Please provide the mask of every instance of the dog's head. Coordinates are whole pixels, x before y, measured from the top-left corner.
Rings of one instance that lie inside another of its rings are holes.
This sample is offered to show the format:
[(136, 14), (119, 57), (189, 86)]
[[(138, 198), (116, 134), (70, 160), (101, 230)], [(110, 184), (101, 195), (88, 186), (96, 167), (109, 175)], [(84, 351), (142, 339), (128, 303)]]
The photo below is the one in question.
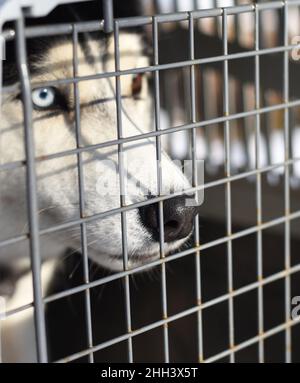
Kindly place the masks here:
[[(160, 252), (159, 237), (159, 206), (153, 204), (142, 207), (130, 208), (123, 213), (105, 214), (122, 206), (147, 201), (159, 194), (167, 194), (188, 189), (190, 185), (180, 169), (157, 144), (155, 137), (147, 137), (147, 133), (155, 130), (153, 121), (154, 109), (148, 83), (148, 74), (143, 73), (101, 77), (102, 73), (115, 72), (114, 37), (107, 38), (85, 35), (74, 50), (72, 39), (59, 40), (46, 45), (44, 50), (30, 63), (32, 87), (33, 123), (35, 146), (35, 154), (39, 159), (36, 166), (38, 181), (38, 191), (41, 228), (55, 223), (105, 213), (97, 219), (88, 219), (85, 225), (89, 255), (98, 263), (111, 269), (119, 270), (123, 268), (123, 253), (127, 250), (130, 268), (158, 257)], [(190, 236), (196, 211), (195, 207), (187, 207), (185, 197), (177, 197), (164, 202), (163, 212), (164, 220), (164, 254), (180, 247)], [(3, 100), (2, 115), (1, 143), (5, 153), (5, 162), (24, 159), (23, 141), (22, 96), (10, 95)], [(119, 38), (120, 60), (120, 70), (149, 66), (149, 62), (142, 37), (136, 33), (121, 33)], [(81, 249), (80, 226), (71, 231), (63, 231), (61, 239), (65, 245)], [(52, 154), (67, 151), (67, 155), (53, 158)], [(22, 189), (15, 179), (10, 187)], [(82, 79), (76, 82), (64, 81), (74, 77)], [(6, 189), (9, 193), (10, 183), (8, 179)]]

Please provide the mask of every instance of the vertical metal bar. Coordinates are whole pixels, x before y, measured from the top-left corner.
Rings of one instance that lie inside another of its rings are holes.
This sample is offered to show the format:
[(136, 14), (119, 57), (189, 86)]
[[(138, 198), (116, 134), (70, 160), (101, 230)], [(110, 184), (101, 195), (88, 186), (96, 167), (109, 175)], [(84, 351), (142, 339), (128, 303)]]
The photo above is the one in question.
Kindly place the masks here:
[(114, 26), (113, 21), (114, 23), (113, 8), (113, 0), (103, 0), (103, 5), (102, 3), (103, 8), (104, 26), (103, 30), (104, 30), (105, 33), (109, 33), (113, 32), (113, 28)]
[[(81, 223), (80, 227), (81, 233), (81, 248), (83, 260), (84, 281), (85, 285), (89, 283), (89, 272), (88, 249), (87, 232), (86, 223)], [(78, 176), (79, 206), (81, 219), (85, 216), (84, 181), (82, 154), (78, 152), (77, 156)], [(76, 147), (78, 148), (82, 147), (80, 115), (80, 102), (79, 87), (77, 82), (74, 82), (73, 86), (74, 86), (75, 125), (76, 133)], [(93, 347), (92, 319), (91, 318), (91, 307), (90, 290), (88, 287), (85, 291), (85, 305), (86, 327), (86, 332), (89, 349)], [(78, 77), (78, 32), (75, 25), (73, 25), (73, 76)], [(93, 364), (94, 360), (93, 353), (89, 353), (89, 362)]]
[[(126, 195), (124, 176), (125, 169), (124, 168), (124, 159), (123, 144), (118, 144), (118, 160), (119, 168), (120, 190), (120, 203), (121, 207), (125, 207), (126, 203), (125, 195)], [(118, 139), (123, 138), (122, 115), (121, 88), (120, 75), (115, 77), (116, 87), (116, 97), (117, 119), (117, 133)], [(129, 274), (124, 277), (126, 320), (127, 330), (128, 334), (132, 333), (131, 314), (130, 287)], [(123, 261), (123, 265), (124, 271), (128, 270), (128, 257), (127, 234), (126, 212), (121, 212), (122, 247)], [(114, 26), (115, 59), (115, 70), (120, 71), (120, 57), (119, 34), (119, 26), (117, 21), (115, 21)], [(128, 359), (130, 363), (133, 363), (132, 337), (128, 337)]]
[[(230, 361), (232, 364), (235, 360), (234, 349), (235, 345), (234, 340), (234, 312), (232, 292), (233, 292), (233, 278), (232, 255), (232, 242), (231, 238), (232, 232), (231, 199), (231, 185), (230, 181), (227, 181), (226, 186), (226, 202), (227, 234), (228, 238), (227, 245), (228, 280), (228, 292), (230, 295), (228, 300), (229, 310), (229, 339), (231, 352), (230, 355)], [(227, 119), (224, 123), (225, 156), (225, 171), (226, 177), (230, 177), (231, 173), (231, 160), (230, 155), (231, 151), (230, 138), (230, 124)], [(224, 88), (223, 91), (223, 111), (226, 118), (229, 114), (229, 86), (228, 65), (228, 61), (226, 58), (223, 63)], [(228, 46), (227, 9), (223, 7), (222, 22), (223, 55), (224, 53), (225, 57), (228, 53)]]
[[(211, 116), (209, 105), (210, 101), (210, 97), (205, 98), (205, 95), (209, 95), (211, 92), (208, 85), (209, 83), (209, 74), (207, 70), (203, 67), (202, 70), (202, 75), (201, 90), (203, 109), (203, 120), (209, 119)], [(212, 159), (211, 161), (212, 145), (212, 140), (213, 142), (215, 131), (219, 128), (215, 125), (213, 125), (205, 128), (204, 134), (205, 138), (205, 143), (207, 148), (206, 159), (206, 168), (213, 168)], [(217, 102), (218, 101), (213, 101), (213, 103)]]
[(174, 0), (174, 12), (179, 12), (179, 8), (180, 0)]
[(31, 264), (33, 283), (34, 314), (35, 324), (35, 329), (37, 348), (37, 355), (38, 361), (43, 363), (47, 362), (47, 343), (45, 321), (45, 313), (42, 292), (41, 269), (40, 241), (39, 234), (38, 202), (37, 193), (37, 185), (35, 163), (35, 150), (33, 129), (32, 116), (32, 109), (31, 92), (30, 77), (27, 60), (24, 19), (22, 15), (16, 22), (16, 34), (17, 62), (21, 85), (23, 105), (24, 127), (26, 162), (26, 180), (29, 227), (29, 235)]
[[(287, 327), (285, 332), (286, 352), (286, 362), (290, 364), (292, 355), (292, 348), (291, 329), (288, 323), (290, 322), (291, 288), (291, 279), (289, 273), (291, 265), (291, 243), (290, 222), (289, 218), (290, 212), (290, 168), (288, 164), (285, 165), (284, 176), (285, 214), (286, 218), (285, 225), (285, 267), (287, 274), (285, 278), (285, 319), (287, 323)], [(283, 93), (284, 103), (289, 103), (289, 52), (285, 50), (284, 55), (283, 80), (284, 88)], [(285, 161), (288, 161), (290, 157), (290, 145), (289, 122), (289, 109), (287, 106), (284, 110), (284, 134), (285, 156)], [(283, 15), (284, 19), (283, 21), (284, 25), (284, 46), (288, 46), (288, 2), (284, 1)]]
[[(257, 220), (258, 231), (257, 232), (257, 276), (258, 282), (262, 283), (263, 277), (262, 241), (262, 231), (260, 227), (262, 223), (262, 192), (261, 173), (258, 171), (261, 166), (261, 150), (260, 146), (261, 140), (261, 120), (260, 115), (258, 112), (255, 116), (256, 120), (255, 131), (255, 169), (257, 170), (256, 179), (256, 198)], [(261, 337), (264, 332), (263, 294), (263, 287), (261, 283), (258, 287), (258, 332)], [(255, 108), (260, 109), (260, 56), (256, 54), (255, 59)], [(260, 44), (259, 13), (258, 7), (255, 4), (255, 49), (258, 53)], [(260, 338), (258, 343), (259, 349), (259, 362), (264, 363), (264, 339)]]
[(154, 8), (153, 10), (155, 14), (160, 13), (161, 11), (161, 4), (160, 0), (154, 0), (154, 5), (153, 9)]
[(6, 311), (6, 300), (5, 298), (0, 296), (0, 364), (4, 363), (3, 362), (3, 358), (2, 343), (2, 323), (5, 319)]
[[(154, 71), (154, 88), (155, 92), (154, 94), (155, 100), (154, 104), (155, 108), (155, 130), (160, 131), (160, 100), (159, 77), (159, 70)], [(161, 136), (156, 136), (156, 151), (157, 173), (157, 177), (158, 195), (162, 196), (162, 182), (161, 159), (161, 154), (162, 150), (161, 143)], [(167, 304), (166, 270), (166, 266), (164, 262), (161, 265), (161, 270), (162, 286), (161, 290), (162, 296), (162, 309), (163, 319), (168, 319)], [(159, 220), (160, 254), (161, 259), (165, 258), (164, 247), (164, 224), (163, 201), (158, 201)], [(152, 21), (153, 33), (153, 45), (154, 65), (158, 65), (159, 61), (158, 52), (158, 25), (157, 18), (153, 17)], [(165, 362), (169, 363), (169, 345), (168, 324), (164, 322), (164, 352)]]
[[(216, 16), (214, 19), (214, 35), (217, 36), (219, 35), (219, 20)], [(217, 0), (213, 0), (213, 8), (218, 8), (218, 2)]]
[[(198, 360), (201, 364), (204, 358), (203, 353), (203, 336), (202, 313), (201, 305), (202, 301), (201, 278), (201, 272), (200, 251), (196, 251), (195, 254), (196, 283), (196, 293), (197, 305), (199, 306), (199, 310), (197, 313), (198, 335)], [(197, 169), (196, 152), (197, 154), (196, 141), (197, 138), (196, 133), (196, 129), (192, 129), (190, 138), (191, 140), (192, 166), (193, 166), (192, 181), (192, 186), (195, 187), (198, 185)], [(194, 123), (196, 122), (196, 109), (195, 70), (195, 66), (191, 64), (190, 71), (190, 81), (191, 103), (191, 122)], [(193, 14), (189, 12), (189, 40), (190, 60), (194, 60), (194, 23)], [(198, 247), (200, 246), (199, 224), (199, 216), (197, 215), (194, 221), (194, 228), (195, 246)], [(195, 199), (198, 204), (198, 194), (196, 193)]]

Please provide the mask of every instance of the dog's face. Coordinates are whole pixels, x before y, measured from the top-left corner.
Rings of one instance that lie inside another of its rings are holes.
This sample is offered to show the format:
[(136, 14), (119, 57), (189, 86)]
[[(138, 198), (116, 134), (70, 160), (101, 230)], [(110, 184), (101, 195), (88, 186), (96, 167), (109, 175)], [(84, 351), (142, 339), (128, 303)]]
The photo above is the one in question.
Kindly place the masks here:
[[(154, 130), (153, 117), (154, 111), (146, 74), (120, 76), (121, 107), (119, 116), (116, 104), (116, 81), (115, 77), (78, 81), (76, 91), (79, 98), (78, 109), (75, 100), (74, 87), (73, 83), (61, 83), (48, 86), (38, 84), (79, 76), (88, 76), (115, 70), (114, 49), (113, 37), (104, 42), (98, 39), (87, 41), (77, 47), (78, 64), (77, 73), (74, 73), (72, 41), (65, 40), (51, 46), (35, 61), (32, 76), (33, 123), (36, 157), (44, 159), (37, 162), (38, 192), (40, 215), (40, 227), (47, 227), (59, 222), (80, 218), (79, 175), (84, 193), (82, 197), (82, 216), (88, 217), (120, 207), (120, 190), (125, 191), (124, 202), (128, 205), (140, 202), (158, 193), (157, 172), (157, 156), (155, 137), (123, 143), (123, 152), (124, 184), (120, 186), (118, 169), (120, 157), (118, 145), (82, 150), (79, 156), (74, 150), (78, 146), (87, 147), (126, 137), (136, 136)], [(86, 227), (89, 255), (98, 263), (111, 269), (119, 270), (123, 268), (122, 245), (121, 215), (118, 213), (87, 222)], [(136, 208), (125, 212), (125, 227), (129, 266), (133, 267), (152, 259), (159, 257), (159, 243), (148, 228), (144, 225), (141, 217), (140, 210)], [(23, 141), (22, 100), (14, 95), (4, 99), (2, 110), (2, 126), (1, 131), (2, 161), (9, 162), (24, 159)], [(120, 33), (120, 69), (128, 69), (149, 66), (148, 59), (144, 54), (142, 38), (136, 34)], [(179, 169), (163, 151), (161, 162), (162, 180), (162, 190), (164, 194), (188, 188), (190, 184)], [(71, 231), (61, 231), (61, 238), (63, 245), (81, 249), (80, 226)], [(6, 181), (5, 193), (20, 198), (13, 190), (23, 190), (21, 177)], [(177, 248), (185, 242), (190, 233), (186, 237), (165, 243), (165, 254)], [(70, 151), (69, 155), (48, 159), (47, 156), (64, 151)], [(20, 227), (26, 223), (19, 215)], [(118, 116), (121, 123), (118, 132)], [(81, 169), (79, 174), (78, 160)]]

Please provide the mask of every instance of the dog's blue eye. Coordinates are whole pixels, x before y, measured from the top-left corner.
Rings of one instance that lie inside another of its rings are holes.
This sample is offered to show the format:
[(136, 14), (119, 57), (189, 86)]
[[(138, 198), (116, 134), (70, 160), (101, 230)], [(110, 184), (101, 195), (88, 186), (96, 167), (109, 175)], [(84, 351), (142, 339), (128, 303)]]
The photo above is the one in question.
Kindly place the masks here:
[(48, 108), (54, 105), (56, 100), (56, 93), (54, 88), (48, 87), (46, 88), (38, 88), (33, 90), (32, 93), (32, 101), (35, 107), (39, 108), (40, 109)]

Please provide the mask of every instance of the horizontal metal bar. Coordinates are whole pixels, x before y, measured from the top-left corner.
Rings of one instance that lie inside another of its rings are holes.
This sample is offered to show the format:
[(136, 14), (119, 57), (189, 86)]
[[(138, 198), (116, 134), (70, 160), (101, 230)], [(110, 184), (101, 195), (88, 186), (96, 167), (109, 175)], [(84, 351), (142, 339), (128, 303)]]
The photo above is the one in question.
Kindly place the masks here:
[[(50, 36), (72, 34), (73, 26), (80, 33), (87, 32), (91, 32), (102, 31), (104, 27), (104, 21), (94, 20), (96, 21), (90, 21), (86, 22), (84, 21), (72, 23), (50, 24), (45, 24), (41, 26), (30, 26), (25, 29), (25, 34), (26, 38), (36, 38), (46, 36)], [(15, 37), (15, 31), (12, 29), (8, 30), (4, 30), (0, 35), (7, 41), (12, 41)]]
[(77, 77), (59, 79), (55, 80), (32, 83), (32, 88), (48, 86), (64, 85), (77, 83), (81, 81), (88, 81), (133, 74), (148, 73), (165, 70), (182, 68), (194, 65), (202, 65), (211, 63), (222, 62), (226, 60), (233, 60), (278, 53), (283, 53), (283, 52), (295, 49), (300, 48), (300, 44), (295, 44), (293, 45), (281, 46), (263, 49), (256, 51), (257, 50), (234, 53), (230, 54), (198, 59), (181, 61), (171, 63), (154, 65), (146, 67), (142, 67), (116, 71), (106, 72), (83, 76), (75, 76)]
[(16, 161), (5, 163), (0, 165), (0, 171), (4, 171), (11, 170), (23, 167), (24, 166), (26, 166), (26, 160), (22, 160), (24, 161)]
[[(7, 318), (13, 316), (17, 314), (25, 311), (31, 308), (33, 308), (33, 302), (31, 302), (29, 303), (21, 306), (15, 307), (17, 308), (7, 310), (5, 313), (5, 318)], [(3, 314), (2, 312), (1, 314)]]
[(14, 236), (4, 240), (1, 240), (0, 244), (0, 248), (8, 246), (24, 240), (29, 239), (29, 233), (25, 233), (27, 234), (17, 235), (19, 236)]
[[(213, 181), (209, 183), (192, 187), (188, 189), (183, 191), (175, 192), (171, 195), (161, 196), (150, 199), (152, 200), (147, 200), (136, 203), (131, 204), (123, 207), (113, 209), (76, 220), (72, 221), (68, 221), (62, 224), (45, 229), (41, 230), (40, 234), (43, 235), (49, 233), (55, 232), (79, 224), (105, 218), (105, 217), (117, 214), (135, 209), (140, 207), (145, 206), (170, 199), (175, 197), (180, 196), (186, 193), (193, 193), (200, 190), (204, 190), (213, 187), (222, 185), (231, 182), (238, 180), (244, 179), (256, 174), (260, 173), (264, 173), (288, 165), (290, 165), (300, 160), (300, 158), (294, 158), (287, 161), (273, 165), (270, 165), (260, 169), (253, 170), (243, 173)], [(24, 235), (21, 235), (22, 239), (24, 239)], [(8, 239), (9, 242), (12, 239)], [(2, 243), (0, 242), (0, 248)]]
[(20, 84), (17, 83), (12, 85), (6, 86), (2, 86), (1, 91), (2, 94), (14, 94), (18, 92), (20, 92), (21, 88), (20, 90)]
[(245, 341), (235, 346), (234, 348), (226, 350), (222, 352), (204, 360), (204, 363), (210, 363), (215, 362), (230, 355), (231, 353), (240, 351), (258, 342), (262, 339), (266, 339), (277, 334), (278, 333), (284, 331), (288, 328), (290, 328), (298, 324), (300, 324), (300, 321), (295, 320), (293, 321), (291, 320), (275, 327), (263, 333)]
[[(226, 301), (229, 297), (231, 295), (235, 297), (244, 294), (257, 288), (279, 280), (285, 278), (287, 274), (291, 275), (300, 272), (300, 264), (299, 264), (292, 267), (288, 270), (283, 270), (253, 283), (240, 288), (232, 292), (231, 294), (227, 293), (223, 295), (216, 298), (210, 300), (197, 306), (191, 309), (196, 311), (206, 309), (220, 303)], [(30, 303), (11, 310), (5, 311), (5, 317), (7, 318), (17, 314), (33, 307), (33, 302)], [(45, 303), (53, 302), (57, 300), (62, 298), (59, 293), (44, 299)], [(101, 279), (102, 284), (106, 284), (112, 281), (116, 280), (115, 275)], [(139, 269), (133, 269), (135, 270), (127, 271), (127, 276), (137, 272), (142, 271)], [(123, 271), (119, 277), (120, 278), (124, 278)], [(165, 262), (168, 262), (170, 257), (164, 259)], [(83, 286), (85, 290), (91, 287), (87, 286)], [(174, 256), (171, 260), (177, 259)], [(83, 290), (72, 293), (75, 294)], [(196, 251), (193, 249), (193, 253)]]
[[(225, 301), (232, 297), (238, 296), (246, 292), (244, 288), (241, 288), (229, 294), (225, 294), (222, 296), (183, 311), (169, 317), (132, 331), (130, 334), (125, 334), (95, 346), (91, 350), (87, 349), (73, 354), (67, 357), (60, 359), (58, 363), (73, 361), (87, 355), (91, 352), (95, 352), (126, 340), (130, 337), (137, 336), (174, 321), (193, 314), (201, 310), (203, 310)], [(287, 324), (286, 322), (282, 325), (274, 328), (244, 342), (232, 348), (221, 353), (213, 357), (221, 358), (221, 355), (226, 352), (226, 356), (233, 352), (235, 352), (247, 346), (249, 342), (255, 342), (259, 340), (260, 337), (267, 337), (272, 335), (278, 331), (278, 328), (280, 328)], [(290, 275), (300, 271), (300, 265), (292, 267), (289, 271), (283, 271), (264, 279), (263, 280), (252, 284), (248, 291), (256, 289), (258, 286), (267, 284), (286, 277), (288, 273)], [(300, 323), (300, 321), (291, 321), (287, 323), (291, 326)], [(204, 360), (204, 361), (208, 362), (211, 358)]]
[[(196, 247), (177, 253), (156, 261), (150, 262), (142, 266), (137, 267), (137, 268), (114, 274), (96, 281), (91, 282), (87, 285), (82, 285), (75, 287), (70, 290), (54, 294), (44, 299), (45, 303), (49, 303), (81, 292), (88, 288), (92, 288), (100, 286), (125, 277), (127, 275), (133, 275), (149, 269), (160, 265), (163, 263), (167, 263), (184, 257), (193, 254), (198, 251), (203, 251), (210, 248), (223, 244), (227, 243), (229, 239), (227, 236), (218, 240), (212, 241), (206, 244)], [(233, 240), (248, 236), (258, 231), (256, 226), (239, 232), (234, 234), (230, 238), (230, 240)], [(273, 222), (275, 221), (270, 222), (270, 227), (267, 223), (260, 228), (262, 230), (267, 229), (275, 225), (281, 224), (284, 222)], [(255, 284), (248, 286), (249, 290), (244, 291), (249, 291), (254, 288), (255, 288)], [(300, 267), (298, 264), (295, 268), (295, 272), (298, 271), (297, 267)], [(297, 218), (300, 217), (299, 213)]]
[(283, 217), (278, 218), (263, 224), (259, 226), (255, 226), (238, 232), (231, 235), (210, 242), (203, 245), (196, 246), (190, 249), (174, 254), (168, 256), (168, 257), (151, 262), (133, 269), (111, 275), (107, 277), (100, 280), (95, 281), (85, 285), (78, 286), (67, 291), (61, 292), (45, 298), (46, 303), (72, 295), (84, 291), (87, 287), (90, 288), (96, 287), (115, 280), (122, 278), (127, 275), (132, 275), (149, 269), (160, 265), (165, 262), (170, 262), (176, 259), (182, 258), (187, 255), (193, 254), (198, 251), (202, 251), (206, 249), (210, 248), (226, 243), (230, 240), (238, 239), (255, 233), (259, 231), (267, 229), (277, 225), (283, 224), (287, 220), (292, 221), (292, 220), (300, 218), (300, 210), (299, 212), (294, 213), (289, 216)]
[[(286, 2), (288, 5), (292, 5), (291, 2), (287, 1), (275, 1), (273, 2), (268, 2), (256, 3), (257, 9), (260, 10), (268, 10), (284, 8)], [(298, 1), (295, 1), (293, 5), (294, 5), (298, 4)]]
[[(222, 8), (215, 8), (199, 10), (188, 12), (179, 12), (160, 15), (155, 16), (159, 23), (182, 21), (188, 20), (189, 16), (190, 12), (193, 18), (196, 19), (221, 16), (224, 8), (226, 8), (227, 15), (235, 15), (243, 13), (253, 12), (256, 8), (260, 11), (284, 8), (285, 1), (275, 1), (273, 2), (258, 3), (255, 5), (247, 4), (243, 5), (231, 6)], [(72, 23), (62, 23), (56, 25), (32, 26), (26, 28), (25, 36), (29, 38), (53, 35), (72, 34)], [(148, 16), (137, 16), (139, 17), (123, 18), (117, 18), (116, 20), (120, 28), (126, 28), (142, 26), (152, 23), (152, 17)], [(102, 21), (95, 20), (91, 21), (74, 23), (78, 32), (91, 32), (99, 30), (103, 30), (104, 22)], [(14, 30), (4, 30), (0, 36), (1, 36), (8, 41), (14, 39), (15, 35)], [(287, 6), (295, 6), (300, 5), (300, 0), (287, 1)]]
[[(300, 321), (291, 321), (275, 327), (267, 331), (261, 335), (258, 335), (250, 339), (235, 346), (234, 348), (226, 350), (218, 354), (206, 359), (202, 360), (201, 363), (211, 363), (226, 357), (230, 355), (231, 353), (239, 351), (256, 343), (261, 339), (265, 339), (270, 337), (282, 331), (286, 330), (286, 328), (290, 328), (300, 323)], [(72, 356), (63, 358), (55, 363), (65, 363), (73, 361), (88, 355), (92, 352), (95, 352), (87, 349), (79, 353), (71, 355)], [(127, 338), (116, 341), (118, 342), (106, 342), (105, 346), (103, 343), (104, 348), (99, 346), (100, 350), (108, 347), (117, 343), (119, 343), (127, 339)], [(194, 313), (194, 312), (190, 313), (188, 312), (185, 317)], [(181, 318), (177, 318), (173, 320), (180, 319)]]
[[(189, 18), (189, 14), (191, 14), (194, 20), (201, 19), (199, 18), (218, 17), (223, 14), (223, 10), (226, 9), (226, 14), (231, 16), (240, 14), (254, 12), (256, 6), (258, 10), (266, 10), (279, 9), (284, 7), (284, 1), (276, 1), (264, 3), (248, 4), (233, 6), (214, 8), (198, 10), (194, 10), (189, 12), (178, 12), (155, 15), (154, 17), (156, 18), (158, 23), (178, 22), (183, 21), (187, 21)], [(120, 28), (124, 28), (140, 26), (151, 24), (153, 18), (149, 17), (142, 17), (126, 18), (121, 18), (116, 20)], [(300, 5), (300, 0), (288, 2), (288, 6)]]
[[(300, 210), (291, 214), (287, 213), (281, 217), (241, 231), (169, 256), (131, 270), (120, 272), (93, 282), (89, 282), (63, 292), (57, 293), (43, 299), (43, 305), (63, 298), (110, 282), (148, 269), (195, 253), (255, 233), (260, 232), (265, 229), (300, 218)], [(266, 278), (247, 285), (239, 289), (188, 309), (172, 316), (153, 323), (131, 332), (63, 358), (59, 362), (72, 361), (117, 343), (128, 340), (135, 336), (197, 312), (280, 279), (287, 278), (292, 274), (300, 271), (300, 264), (281, 271)], [(180, 131), (205, 127), (210, 125), (284, 109), (300, 106), (300, 100), (296, 100), (250, 111), (220, 117), (208, 120), (167, 129), (163, 131), (157, 131), (88, 146), (35, 158), (36, 162), (54, 159), (76, 154), (79, 155), (83, 152), (96, 150), (114, 145), (121, 145), (127, 142), (132, 142), (147, 138), (155, 137)], [(31, 85), (38, 86), (66, 84), (76, 84), (82, 81), (132, 74), (180, 68), (259, 56), (284, 52), (300, 47), (299, 45), (288, 45), (241, 53), (227, 54), (221, 56), (156, 65), (149, 67), (131, 69), (97, 74), (90, 76), (76, 77)], [(37, 232), (38, 235), (44, 235), (78, 225), (128, 211), (143, 206), (166, 200), (184, 193), (179, 192), (169, 196), (161, 196), (148, 201), (144, 201), (103, 212), (76, 220), (63, 223)], [(240, 179), (263, 173), (283, 166), (287, 167), (300, 160), (300, 158), (290, 158), (284, 162), (220, 179), (185, 191), (190, 192), (230, 183)], [(287, 321), (281, 325), (247, 340), (203, 361), (212, 362), (233, 354), (259, 341), (289, 328), (299, 322)], [(188, 20), (192, 13), (194, 20), (198, 18), (221, 16), (225, 12), (223, 8), (202, 10), (161, 15), (156, 16), (157, 22), (172, 22)], [(300, 5), (300, 0), (286, 2), (280, 1), (230, 7), (226, 7), (226, 15), (234, 15), (257, 10), (281, 9), (286, 6)], [(57, 26), (30, 27), (26, 29), (26, 38), (72, 33), (74, 27), (70, 24), (64, 24)], [(123, 28), (149, 24), (153, 21), (153, 17), (136, 17), (136, 18), (117, 19), (117, 26)], [(103, 30), (103, 22), (96, 22), (76, 23), (78, 32)], [(17, 242), (28, 239), (28, 234), (8, 238), (0, 243), (0, 247), (8, 246)], [(0, 170), (9, 170), (27, 165), (26, 161), (17, 161), (0, 165)], [(8, 317), (14, 315), (33, 306), (32, 303), (6, 312)], [(14, 39), (14, 31), (5, 31), (7, 40)]]
[[(248, 111), (215, 118), (194, 123), (173, 127), (158, 131), (154, 131), (134, 136), (127, 137), (92, 145), (86, 145), (85, 147), (77, 148), (55, 153), (45, 156), (36, 157), (35, 161), (39, 162), (51, 160), (71, 155), (75, 155), (82, 152), (86, 152), (126, 143), (127, 143), (154, 137), (191, 129), (200, 128), (221, 123), (228, 121), (244, 118), (288, 108), (300, 106), (300, 100), (269, 106), (262, 108)], [(13, 169), (26, 165), (26, 161), (16, 161), (0, 165), (0, 170)], [(295, 157), (293, 160), (298, 161)]]
[[(170, 195), (161, 196), (135, 203), (125, 206), (113, 209), (75, 220), (66, 222), (41, 230), (39, 235), (43, 235), (63, 230), (80, 224), (102, 219), (114, 215), (119, 214), (123, 212), (128, 211), (169, 199), (188, 193), (193, 193), (200, 190), (204, 190), (209, 188), (223, 185), (227, 183), (247, 178), (254, 175), (261, 173), (261, 174), (281, 167), (294, 164), (296, 161), (300, 161), (300, 158), (294, 158), (287, 161), (242, 173), (210, 182), (196, 187), (192, 187), (183, 191), (176, 192)], [(28, 238), (28, 233), (13, 237), (0, 241), (0, 248), (24, 240)]]
[(199, 310), (199, 306), (194, 307), (179, 313), (165, 319), (152, 323), (137, 330), (133, 330), (130, 334), (126, 334), (122, 335), (93, 347), (90, 351), (87, 349), (76, 353), (69, 356), (61, 359), (56, 362), (61, 363), (68, 362), (72, 361), (87, 355), (91, 352), (95, 352), (126, 340), (130, 337), (137, 336), (154, 329), (165, 325), (166, 324), (192, 314)]
[(119, 28), (125, 28), (138, 27), (150, 24), (152, 23), (152, 17), (150, 16), (135, 16), (137, 17), (126, 18), (122, 18), (116, 19), (116, 21), (118, 24)]

